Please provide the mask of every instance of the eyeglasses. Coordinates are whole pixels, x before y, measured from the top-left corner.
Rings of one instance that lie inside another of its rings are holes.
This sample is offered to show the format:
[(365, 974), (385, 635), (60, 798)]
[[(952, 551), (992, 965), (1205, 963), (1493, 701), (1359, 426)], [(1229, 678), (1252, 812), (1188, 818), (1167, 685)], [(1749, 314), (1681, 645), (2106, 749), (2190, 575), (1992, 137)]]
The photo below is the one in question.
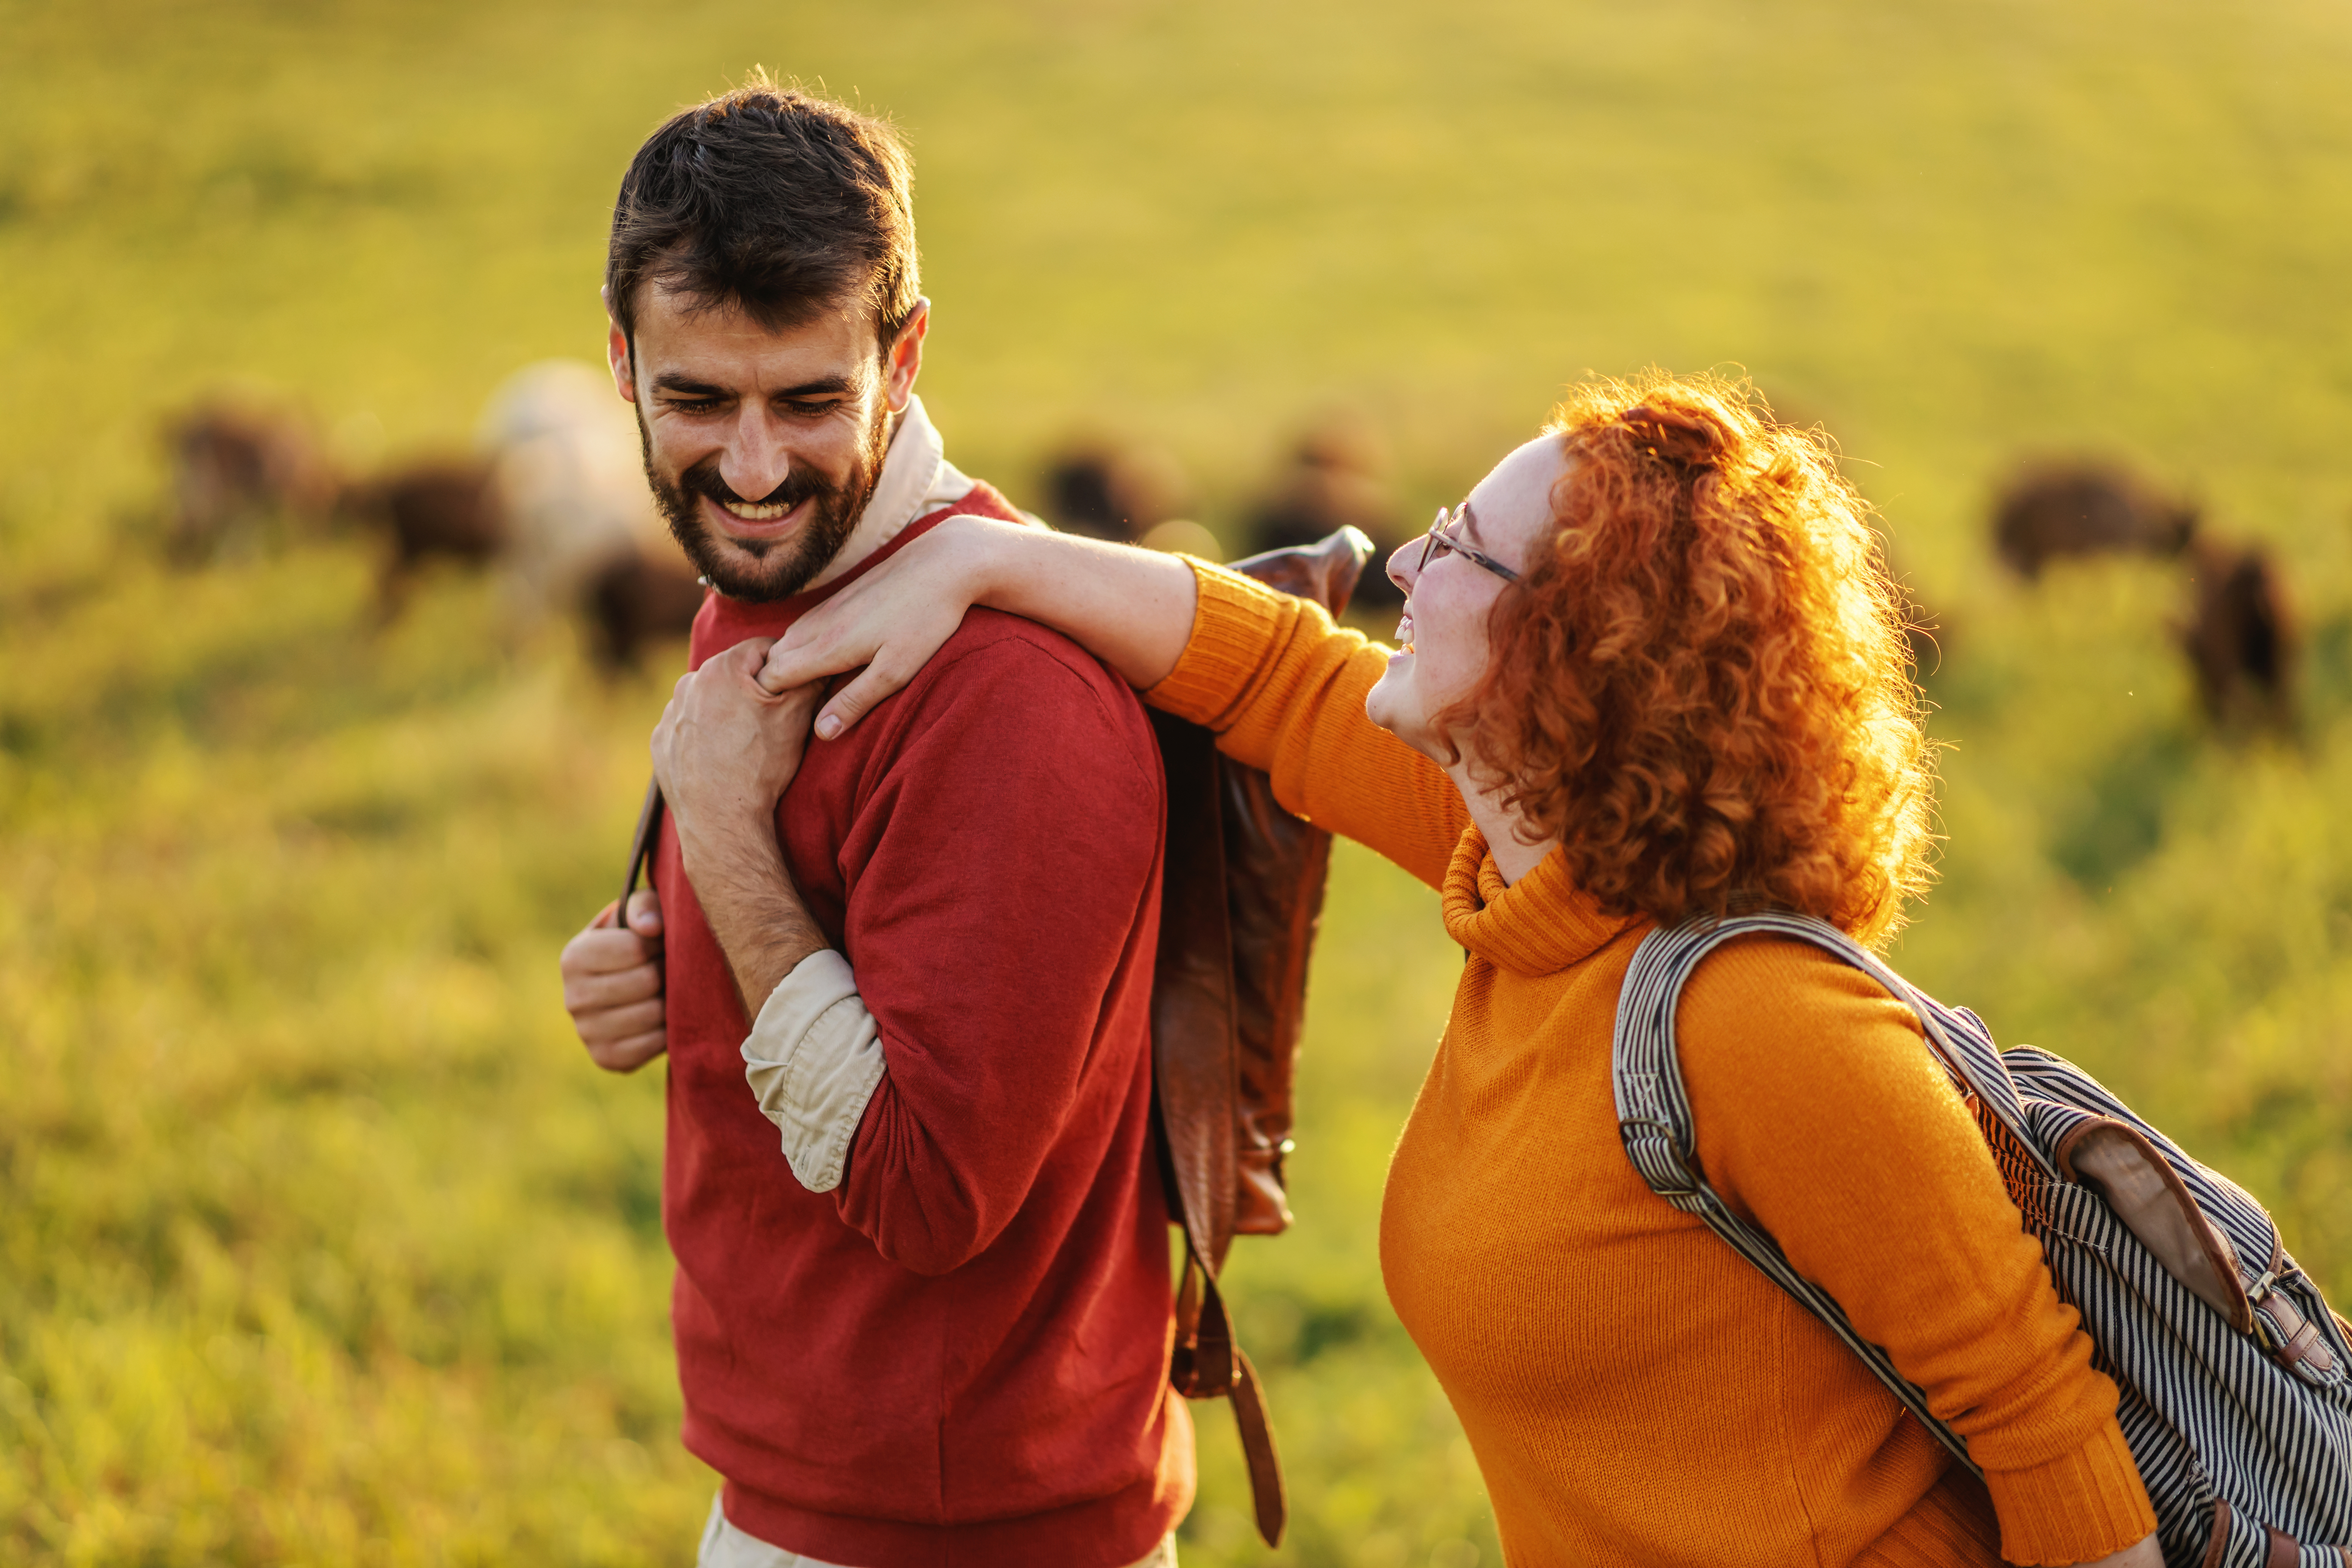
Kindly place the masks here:
[(1449, 525), (1458, 521), (1466, 522), (1471, 516), (1467, 500), (1455, 509), (1440, 508), (1431, 529), (1425, 537), (1424, 547), (1416, 568), (1416, 574), (1426, 570), (1432, 560), (1444, 553), (1455, 553), (1507, 582), (1517, 582), (1520, 574), (1490, 556), (1460, 542), (1444, 531)]

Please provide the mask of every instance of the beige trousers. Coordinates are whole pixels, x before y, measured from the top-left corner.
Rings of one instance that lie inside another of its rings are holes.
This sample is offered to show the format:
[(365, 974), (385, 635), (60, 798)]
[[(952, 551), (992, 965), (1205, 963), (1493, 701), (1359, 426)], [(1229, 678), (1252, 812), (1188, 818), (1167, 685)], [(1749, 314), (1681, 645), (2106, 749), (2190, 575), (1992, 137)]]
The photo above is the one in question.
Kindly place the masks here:
[[(725, 1517), (719, 1496), (714, 1497), (698, 1555), (698, 1568), (844, 1568), (771, 1545), (733, 1526)], [(1132, 1568), (1177, 1568), (1176, 1550), (1172, 1532)]]

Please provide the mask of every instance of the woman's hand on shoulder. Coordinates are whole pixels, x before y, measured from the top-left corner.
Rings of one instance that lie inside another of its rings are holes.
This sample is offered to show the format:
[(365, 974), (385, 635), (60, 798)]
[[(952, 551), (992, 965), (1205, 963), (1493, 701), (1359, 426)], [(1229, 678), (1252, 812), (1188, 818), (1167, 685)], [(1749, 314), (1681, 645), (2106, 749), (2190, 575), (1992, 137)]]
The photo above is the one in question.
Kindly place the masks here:
[(968, 608), (983, 598), (990, 532), (1018, 526), (975, 515), (947, 519), (801, 617), (771, 649), (759, 679), (763, 688), (777, 693), (849, 670), (861, 671), (826, 701), (814, 721), (814, 734), (826, 741), (840, 736), (886, 698), (907, 686), (960, 626)]
[(960, 626), (966, 610), (976, 604), (1033, 620), (1072, 638), (1139, 689), (1157, 684), (1175, 668), (1189, 641), (1198, 605), (1193, 570), (1180, 557), (989, 518), (966, 515), (947, 519), (803, 616), (772, 649), (760, 682), (774, 693), (852, 669), (863, 670), (825, 702), (814, 729), (821, 741), (840, 736), (887, 697), (906, 686)]
[(2078, 1564), (2076, 1568), (2164, 1568), (2164, 1561), (2156, 1534), (2151, 1533), (2136, 1543), (2123, 1550), (2090, 1563)]

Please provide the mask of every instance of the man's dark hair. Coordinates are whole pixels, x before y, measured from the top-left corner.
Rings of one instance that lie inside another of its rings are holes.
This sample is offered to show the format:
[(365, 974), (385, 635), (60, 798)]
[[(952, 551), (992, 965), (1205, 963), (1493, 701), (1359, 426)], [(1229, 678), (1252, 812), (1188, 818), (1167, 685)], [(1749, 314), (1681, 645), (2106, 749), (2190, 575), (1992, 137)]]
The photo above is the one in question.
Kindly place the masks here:
[(908, 156), (890, 126), (839, 104), (773, 84), (761, 76), (737, 89), (675, 115), (644, 142), (625, 175), (616, 202), (605, 273), (610, 310), (633, 346), (639, 286), (646, 281), (690, 299), (700, 308), (738, 308), (772, 331), (799, 326), (845, 302), (866, 305), (886, 354), (914, 312), (920, 291)]

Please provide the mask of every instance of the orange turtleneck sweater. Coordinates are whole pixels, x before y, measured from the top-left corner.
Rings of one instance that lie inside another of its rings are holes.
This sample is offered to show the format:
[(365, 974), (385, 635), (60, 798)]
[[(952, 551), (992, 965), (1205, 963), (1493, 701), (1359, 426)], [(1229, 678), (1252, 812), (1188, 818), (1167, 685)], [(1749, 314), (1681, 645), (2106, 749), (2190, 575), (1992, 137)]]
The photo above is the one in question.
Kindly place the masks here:
[(1183, 658), (1147, 700), (1216, 731), (1225, 752), (1269, 772), (1286, 807), (1384, 855), (1442, 892), (1446, 931), (1468, 954), (1449, 1021), (1393, 1156), (1381, 1225), (1383, 1274), (1396, 1310), (1446, 1389), (1479, 1458), (1509, 1563), (1915, 1567), (2095, 1561), (2147, 1535), (2156, 1521), (2115, 1416), (2116, 1394), (2051, 1280), (1969, 1118), (1931, 1061), (1912, 1015), (1858, 973), (1803, 943), (1738, 942), (1703, 963), (1679, 1004), (1678, 1036), (1704, 1171), (1735, 1210), (1762, 1224), (1966, 1438), (1986, 1482), (1971, 1479), (1826, 1330), (1717, 1237), (1646, 1190), (1621, 1147), (1611, 1089), (1611, 1036), (1621, 984), (1647, 920), (1606, 916), (1571, 885), (1559, 853), (1507, 889), (1448, 776), (1363, 715), (1386, 654), (1306, 603), (1197, 564), (1201, 607)]

